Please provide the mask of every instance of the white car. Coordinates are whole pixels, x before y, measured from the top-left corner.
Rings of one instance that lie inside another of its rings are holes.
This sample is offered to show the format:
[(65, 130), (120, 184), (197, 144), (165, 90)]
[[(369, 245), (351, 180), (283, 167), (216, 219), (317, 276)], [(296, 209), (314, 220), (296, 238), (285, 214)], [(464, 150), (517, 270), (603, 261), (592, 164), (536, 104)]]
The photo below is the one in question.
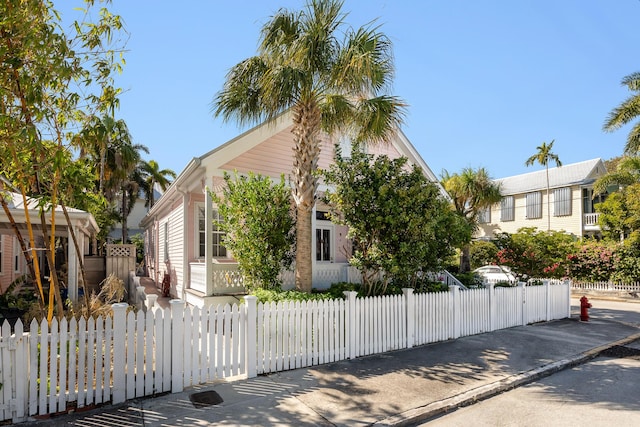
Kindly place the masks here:
[(501, 282), (514, 282), (517, 280), (515, 276), (511, 271), (509, 267), (504, 266), (492, 265), (486, 265), (484, 266), (472, 271), (482, 278), (484, 282), (494, 283)]

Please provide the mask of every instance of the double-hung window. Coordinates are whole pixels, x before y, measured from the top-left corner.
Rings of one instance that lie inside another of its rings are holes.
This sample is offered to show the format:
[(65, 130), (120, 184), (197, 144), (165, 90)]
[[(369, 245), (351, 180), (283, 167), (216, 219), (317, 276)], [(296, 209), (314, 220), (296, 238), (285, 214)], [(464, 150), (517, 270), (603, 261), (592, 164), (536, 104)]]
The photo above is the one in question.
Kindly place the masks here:
[(504, 196), (501, 201), (501, 209), (500, 220), (504, 222), (509, 221), (515, 221), (515, 213), (514, 215), (515, 209), (514, 196)]
[(22, 257), (22, 252), (20, 244), (18, 238), (14, 236), (13, 241), (13, 265), (14, 273), (20, 273), (21, 271), (21, 263), (20, 261)]
[(563, 188), (556, 189), (553, 191), (554, 199), (554, 216), (570, 216), (572, 213), (571, 207), (572, 205), (572, 192), (570, 187), (565, 187)]
[(535, 192), (527, 193), (526, 196), (526, 219), (537, 219), (542, 217), (542, 199), (540, 190)]
[[(221, 229), (219, 225), (223, 219), (217, 210), (213, 210), (213, 223), (211, 228), (213, 237), (212, 252), (212, 256), (215, 258), (225, 258), (227, 255), (227, 251), (223, 243), (225, 233)], [(205, 257), (205, 252), (206, 239), (205, 230), (205, 223), (206, 219), (204, 206), (198, 206), (198, 254), (199, 257)]]
[(478, 223), (482, 224), (486, 224), (491, 222), (491, 208), (490, 206), (479, 210), (478, 215)]

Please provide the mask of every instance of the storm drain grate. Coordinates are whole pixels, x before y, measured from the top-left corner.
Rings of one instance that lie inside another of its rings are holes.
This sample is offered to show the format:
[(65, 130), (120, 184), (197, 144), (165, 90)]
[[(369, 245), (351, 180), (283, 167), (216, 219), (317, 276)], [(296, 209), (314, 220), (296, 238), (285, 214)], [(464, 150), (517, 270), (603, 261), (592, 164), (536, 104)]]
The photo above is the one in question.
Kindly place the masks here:
[(211, 390), (210, 391), (206, 391), (192, 394), (188, 397), (195, 408), (202, 408), (214, 405), (217, 405), (223, 402), (223, 400), (219, 394), (215, 391)]
[(607, 357), (623, 358), (627, 358), (640, 359), (640, 350), (628, 347), (616, 345), (604, 351), (599, 355)]

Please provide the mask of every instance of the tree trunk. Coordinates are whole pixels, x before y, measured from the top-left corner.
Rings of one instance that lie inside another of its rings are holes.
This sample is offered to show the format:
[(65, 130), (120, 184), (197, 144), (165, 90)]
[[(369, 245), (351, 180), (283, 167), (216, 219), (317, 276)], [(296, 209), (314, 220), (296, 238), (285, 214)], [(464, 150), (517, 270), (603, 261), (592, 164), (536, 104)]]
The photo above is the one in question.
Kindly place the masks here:
[(301, 291), (310, 292), (312, 288), (312, 250), (311, 246), (312, 238), (312, 214), (315, 203), (315, 198), (317, 186), (317, 180), (314, 174), (316, 170), (320, 152), (319, 139), (321, 113), (315, 101), (311, 101), (297, 105), (293, 109), (293, 125), (294, 144), (293, 187), (292, 192), (297, 208), (296, 237), (297, 242), (296, 257), (296, 288)]
[(470, 271), (471, 270), (470, 261), (470, 246), (469, 244), (465, 244), (461, 249), (460, 262), (459, 273), (466, 273)]
[(127, 244), (127, 216), (128, 216), (126, 212), (127, 207), (126, 204), (127, 193), (125, 189), (123, 187), (122, 194), (122, 217), (121, 221), (122, 229), (122, 244)]
[[(66, 206), (64, 203), (61, 203), (64, 215), (67, 222), (68, 230), (69, 234), (72, 238), (75, 249), (76, 254), (79, 263), (82, 281), (81, 287), (82, 286), (85, 303), (87, 308), (89, 307), (89, 298), (88, 293), (86, 287), (86, 277), (85, 273), (83, 260), (82, 258), (83, 254), (80, 250), (75, 233), (72, 226)], [(70, 260), (67, 261), (69, 264)]]
[(313, 278), (312, 263), (312, 212), (304, 209), (299, 205), (297, 209), (296, 234), (297, 238), (296, 247), (296, 271), (295, 273), (296, 287), (299, 291), (310, 292), (312, 288), (312, 276)]
[(55, 303), (58, 313), (58, 318), (64, 317), (64, 310), (63, 303), (61, 298), (60, 289), (55, 262), (55, 249), (51, 243), (48, 235), (47, 226), (45, 218), (44, 210), (40, 210), (40, 215), (43, 237), (45, 244), (45, 251), (47, 262), (49, 266), (50, 275), (49, 304), (49, 311), (47, 317), (48, 322), (51, 323), (53, 308), (53, 303)]

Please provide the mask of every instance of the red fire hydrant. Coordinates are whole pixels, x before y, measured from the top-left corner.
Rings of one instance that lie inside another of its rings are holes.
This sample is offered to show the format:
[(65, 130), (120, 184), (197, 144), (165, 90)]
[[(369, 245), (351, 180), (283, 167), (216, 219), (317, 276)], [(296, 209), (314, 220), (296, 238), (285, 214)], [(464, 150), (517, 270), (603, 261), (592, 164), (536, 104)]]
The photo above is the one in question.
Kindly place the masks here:
[(580, 300), (580, 306), (581, 310), (580, 315), (580, 320), (583, 321), (588, 321), (589, 319), (588, 309), (592, 307), (592, 303), (589, 303), (587, 296), (583, 296)]

